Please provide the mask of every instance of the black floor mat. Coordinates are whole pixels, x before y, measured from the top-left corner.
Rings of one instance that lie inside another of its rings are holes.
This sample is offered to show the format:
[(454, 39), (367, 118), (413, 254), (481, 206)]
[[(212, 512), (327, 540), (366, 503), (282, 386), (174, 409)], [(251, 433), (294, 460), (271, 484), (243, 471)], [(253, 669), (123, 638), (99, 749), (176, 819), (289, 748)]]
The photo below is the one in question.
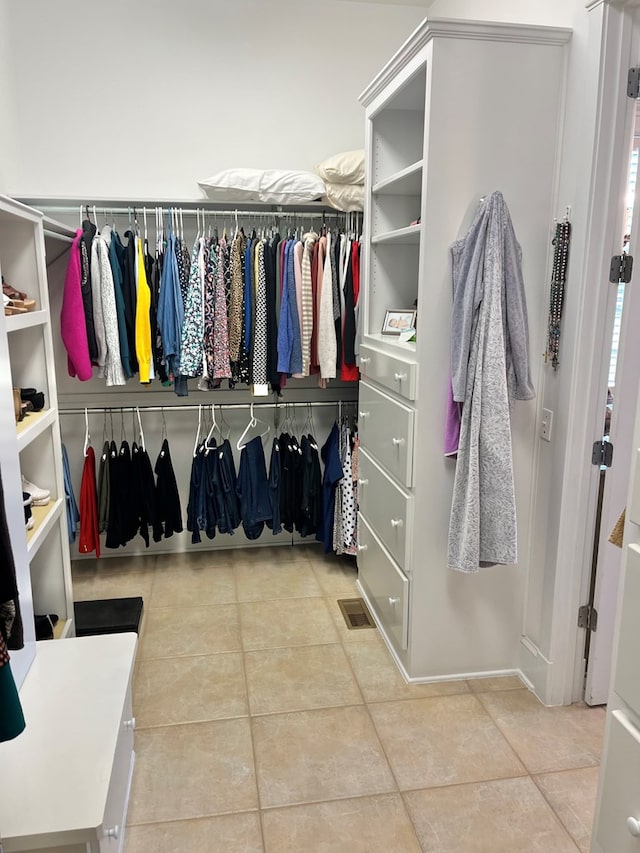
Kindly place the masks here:
[(128, 597), (111, 599), (84, 601), (74, 602), (76, 636), (98, 635), (129, 632), (139, 632), (143, 608), (143, 597)]

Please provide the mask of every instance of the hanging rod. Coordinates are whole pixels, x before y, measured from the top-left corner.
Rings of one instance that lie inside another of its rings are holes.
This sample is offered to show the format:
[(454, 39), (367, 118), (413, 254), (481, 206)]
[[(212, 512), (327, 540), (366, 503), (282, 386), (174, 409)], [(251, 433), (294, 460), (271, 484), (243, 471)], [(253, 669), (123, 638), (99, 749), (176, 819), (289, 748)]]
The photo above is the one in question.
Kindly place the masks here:
[(346, 213), (319, 202), (312, 202), (305, 204), (278, 204), (253, 202), (240, 202), (232, 205), (228, 202), (217, 202), (205, 198), (193, 200), (165, 199), (160, 200), (140, 199), (133, 200), (123, 199), (78, 199), (54, 198), (20, 197), (19, 201), (49, 214), (77, 213), (79, 207), (105, 209), (110, 213), (128, 214), (134, 210), (141, 211), (145, 208), (153, 214), (154, 208), (161, 208), (165, 211), (170, 208), (183, 210), (185, 214), (194, 215), (200, 210), (220, 214), (233, 215), (237, 212), (247, 215), (263, 216), (273, 214), (288, 215), (295, 214), (312, 216), (325, 215), (340, 217)]
[(185, 405), (151, 406), (127, 406), (64, 408), (59, 409), (59, 415), (72, 414), (77, 415), (84, 414), (86, 409), (87, 413), (136, 412), (136, 408), (141, 412), (161, 412), (166, 413), (176, 411), (184, 412), (202, 409), (207, 409), (214, 405), (216, 409), (231, 410), (249, 410), (253, 405), (253, 409), (280, 409), (284, 410), (288, 407), (303, 408), (310, 406), (315, 408), (322, 407), (334, 407), (356, 405), (357, 401), (353, 400), (343, 401), (319, 401), (280, 403), (237, 403), (208, 403)]

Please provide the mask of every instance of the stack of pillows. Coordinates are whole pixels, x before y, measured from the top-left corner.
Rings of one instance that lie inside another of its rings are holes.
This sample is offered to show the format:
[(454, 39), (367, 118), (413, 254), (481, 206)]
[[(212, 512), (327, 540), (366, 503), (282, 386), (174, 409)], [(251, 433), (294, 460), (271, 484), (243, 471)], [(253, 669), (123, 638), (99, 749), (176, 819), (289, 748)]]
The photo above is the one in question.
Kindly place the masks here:
[(256, 202), (276, 204), (301, 204), (318, 201), (324, 202), (341, 211), (350, 212), (364, 210), (364, 150), (354, 150), (336, 155), (317, 165), (315, 173), (303, 171), (247, 168), (224, 170), (198, 183), (210, 199), (217, 201), (240, 202)]
[(323, 180), (325, 184), (325, 195), (324, 200), (333, 207), (339, 210), (349, 212), (364, 210), (364, 193), (365, 165), (364, 150), (360, 149), (341, 153), (329, 158), (316, 166), (315, 171)]

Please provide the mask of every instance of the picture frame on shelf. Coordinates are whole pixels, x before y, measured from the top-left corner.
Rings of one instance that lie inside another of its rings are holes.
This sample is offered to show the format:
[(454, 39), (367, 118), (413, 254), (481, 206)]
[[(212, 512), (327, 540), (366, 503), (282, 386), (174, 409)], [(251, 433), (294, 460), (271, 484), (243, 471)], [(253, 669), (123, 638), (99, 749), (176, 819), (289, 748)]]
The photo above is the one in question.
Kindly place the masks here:
[(415, 328), (417, 310), (413, 309), (387, 309), (386, 311), (381, 333), (384, 335), (391, 335), (398, 336), (402, 333)]

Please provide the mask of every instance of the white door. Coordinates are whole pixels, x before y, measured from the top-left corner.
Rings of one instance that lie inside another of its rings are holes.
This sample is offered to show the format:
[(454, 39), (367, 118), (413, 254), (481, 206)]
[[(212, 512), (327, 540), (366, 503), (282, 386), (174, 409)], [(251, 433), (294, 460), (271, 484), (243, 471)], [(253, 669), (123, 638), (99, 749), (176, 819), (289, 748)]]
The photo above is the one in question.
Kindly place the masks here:
[[(597, 558), (593, 604), (597, 615), (597, 626), (588, 639), (588, 655), (584, 701), (592, 706), (608, 702), (614, 627), (622, 553), (622, 549), (609, 542), (609, 537), (626, 503), (630, 477), (640, 358), (640, 190), (634, 193), (640, 149), (640, 101), (631, 101), (625, 132), (629, 141), (628, 168), (621, 169), (622, 182), (619, 229), (620, 241), (617, 253), (626, 250), (637, 260), (631, 284), (609, 285), (608, 316), (614, 315), (610, 366), (606, 392), (603, 388), (603, 436), (608, 436), (614, 448), (612, 466), (603, 472), (604, 482), (600, 528), (597, 546)], [(610, 429), (605, 419), (607, 393), (610, 404)]]

